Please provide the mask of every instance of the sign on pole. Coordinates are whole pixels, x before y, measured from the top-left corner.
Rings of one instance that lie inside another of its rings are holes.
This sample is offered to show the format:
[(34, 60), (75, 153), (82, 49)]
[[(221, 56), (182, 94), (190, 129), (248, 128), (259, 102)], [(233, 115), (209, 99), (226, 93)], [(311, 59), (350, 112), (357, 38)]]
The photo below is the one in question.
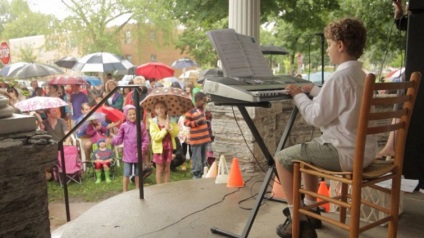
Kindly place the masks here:
[(3, 64), (3, 65), (7, 65), (10, 61), (10, 49), (7, 43), (8, 42), (2, 42), (0, 45), (0, 59)]

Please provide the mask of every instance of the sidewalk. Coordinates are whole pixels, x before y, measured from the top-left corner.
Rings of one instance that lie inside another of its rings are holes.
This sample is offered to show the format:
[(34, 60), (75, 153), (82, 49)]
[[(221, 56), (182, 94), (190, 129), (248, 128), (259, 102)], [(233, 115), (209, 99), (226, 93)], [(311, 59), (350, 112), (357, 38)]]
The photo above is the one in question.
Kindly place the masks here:
[[(53, 232), (51, 237), (145, 237), (149, 238), (156, 237), (221, 237), (210, 232), (212, 226), (241, 236), (251, 211), (247, 210), (254, 205), (255, 200), (250, 198), (255, 196), (260, 187), (264, 176), (260, 175), (252, 178), (245, 176), (243, 180), (247, 183), (243, 189), (227, 188), (225, 184), (216, 184), (214, 179), (189, 180), (152, 186), (145, 188), (145, 200), (140, 200), (138, 190), (133, 190), (116, 196), (99, 203), (90, 208), (77, 218)], [(399, 222), (398, 238), (423, 237), (422, 228), (422, 222), (424, 218), (424, 194), (420, 193), (405, 194), (404, 210)], [(248, 237), (277, 237), (275, 230), (276, 226), (284, 221), (281, 211), (286, 204), (264, 200), (264, 204), (260, 207)], [(347, 236), (347, 232), (324, 223), (324, 228), (317, 231), (319, 237), (339, 238)], [(387, 236), (387, 227), (377, 227), (372, 230), (364, 233), (361, 237), (383, 238)], [(73, 210), (71, 204), (71, 216), (75, 216), (77, 212)], [(336, 216), (336, 214), (329, 214), (329, 216)]]

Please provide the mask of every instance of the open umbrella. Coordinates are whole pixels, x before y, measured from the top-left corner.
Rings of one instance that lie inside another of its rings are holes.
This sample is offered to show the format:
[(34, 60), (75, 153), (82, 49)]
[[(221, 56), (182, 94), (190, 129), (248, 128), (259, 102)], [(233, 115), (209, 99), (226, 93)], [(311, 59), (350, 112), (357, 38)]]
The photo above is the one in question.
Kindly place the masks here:
[(136, 68), (136, 73), (137, 75), (141, 75), (147, 78), (160, 79), (173, 76), (174, 74), (174, 69), (162, 63), (158, 62), (150, 62), (145, 64), (141, 65)]
[(171, 83), (177, 82), (183, 90), (184, 88), (184, 84), (185, 86), (184, 82), (175, 77), (169, 77), (162, 79), (164, 86), (169, 87), (173, 84)]
[(73, 66), (72, 70), (83, 72), (113, 72), (116, 70), (127, 70), (134, 67), (132, 63), (122, 57), (115, 54), (104, 52), (99, 52), (95, 53), (89, 54), (83, 57)]
[(154, 88), (141, 103), (141, 106), (149, 112), (154, 112), (154, 106), (156, 102), (160, 101), (164, 102), (167, 108), (168, 113), (170, 116), (174, 116), (183, 115), (194, 107), (191, 99), (189, 95), (183, 90), (178, 88), (166, 87)]
[(124, 121), (125, 117), (124, 113), (121, 111), (115, 108), (102, 105), (104, 106), (100, 106), (96, 111), (97, 112), (103, 113), (109, 121), (113, 122), (122, 121), (120, 122)]
[(189, 70), (181, 74), (178, 78), (183, 79), (193, 79), (197, 80), (199, 77), (199, 71), (195, 70)]
[(30, 63), (24, 62), (18, 62), (16, 63), (10, 64), (4, 67), (0, 70), (0, 74), (4, 77), (8, 77), (6, 76), (10, 73), (8, 72), (12, 72), (19, 68), (20, 68)]
[(287, 55), (289, 52), (282, 47), (278, 46), (270, 45), (261, 45), (260, 48), (261, 52), (265, 55)]
[(75, 57), (70, 56), (66, 56), (54, 62), (57, 66), (65, 68), (70, 69), (78, 62), (78, 59)]
[[(26, 64), (21, 62), (21, 64), (12, 68), (9, 69), (5, 75), (1, 74), (5, 77), (8, 78), (25, 78), (40, 77), (57, 74), (63, 74), (64, 72), (60, 69), (54, 66), (49, 65), (45, 64), (35, 63), (26, 63)], [(11, 66), (14, 64), (10, 65)]]
[(15, 103), (15, 105), (14, 106), (23, 112), (40, 110), (52, 108), (57, 108), (68, 105), (65, 101), (58, 97), (51, 97), (37, 96)]
[(199, 80), (198, 78), (197, 83), (202, 84), (207, 76), (212, 76), (223, 77), (223, 71), (221, 69), (217, 68), (210, 68), (212, 69), (208, 69), (202, 70), (199, 74)]
[[(80, 138), (80, 135), (84, 135), (86, 134), (85, 132), (87, 127), (91, 122), (90, 120), (86, 120), (77, 130), (77, 134)], [(102, 124), (106, 123), (106, 115), (104, 113), (98, 112), (94, 112), (91, 116), (96, 118)]]
[(54, 78), (47, 82), (47, 84), (52, 85), (88, 85), (88, 84), (82, 77), (74, 76), (58, 76)]
[(173, 68), (181, 69), (190, 67), (197, 66), (197, 64), (195, 62), (188, 58), (182, 58), (184, 59), (179, 59), (173, 62), (171, 66)]
[(102, 82), (98, 77), (94, 76), (82, 76), (83, 80), (89, 83), (90, 83), (91, 86), (97, 86), (102, 84)]

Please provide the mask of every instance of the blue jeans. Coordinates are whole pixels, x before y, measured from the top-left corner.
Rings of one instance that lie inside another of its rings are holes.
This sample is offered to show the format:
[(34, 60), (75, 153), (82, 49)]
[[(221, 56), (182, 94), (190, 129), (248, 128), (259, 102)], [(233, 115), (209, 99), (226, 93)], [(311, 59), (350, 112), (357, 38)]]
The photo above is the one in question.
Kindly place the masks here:
[(191, 145), (192, 153), (192, 167), (191, 171), (193, 178), (201, 178), (203, 174), (203, 169), (205, 165), (206, 159), (206, 149), (207, 143), (199, 145)]

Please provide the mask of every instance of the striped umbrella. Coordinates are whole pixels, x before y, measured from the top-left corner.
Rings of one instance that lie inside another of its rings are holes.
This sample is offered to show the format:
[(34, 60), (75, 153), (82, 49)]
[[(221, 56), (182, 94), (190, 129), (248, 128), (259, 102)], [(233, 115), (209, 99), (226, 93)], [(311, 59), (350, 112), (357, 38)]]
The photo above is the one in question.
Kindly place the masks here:
[(117, 70), (127, 70), (135, 66), (132, 63), (122, 57), (115, 54), (104, 52), (99, 52), (95, 53), (89, 54), (81, 58), (74, 66), (71, 70), (82, 72), (113, 72)]

